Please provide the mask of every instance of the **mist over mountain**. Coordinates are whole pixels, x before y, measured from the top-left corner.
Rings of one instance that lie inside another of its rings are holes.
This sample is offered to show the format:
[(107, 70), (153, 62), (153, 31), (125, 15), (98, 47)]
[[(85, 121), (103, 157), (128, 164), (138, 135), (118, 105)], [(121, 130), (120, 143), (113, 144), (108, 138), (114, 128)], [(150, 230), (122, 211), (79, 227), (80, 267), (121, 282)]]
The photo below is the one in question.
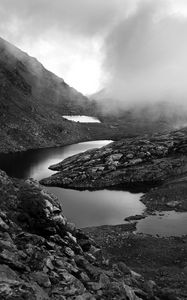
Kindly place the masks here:
[(0, 145), (1, 151), (23, 150), (27, 148), (43, 147), (47, 147), (60, 144), (65, 144), (83, 139), (86, 134), (81, 126), (68, 121), (62, 118), (62, 114), (90, 114), (92, 110), (91, 105), (87, 98), (66, 84), (63, 80), (47, 70), (36, 60), (4, 40), (0, 38), (0, 109), (1, 113), (0, 124)]
[[(144, 0), (111, 0), (109, 4), (104, 0), (99, 0), (88, 2), (84, 0), (75, 1), (57, 0), (53, 2), (45, 0), (45, 7), (43, 1), (39, 0), (35, 3), (21, 0), (17, 3), (3, 0), (1, 5), (0, 16), (3, 21), (0, 27), (0, 33), (8, 39), (20, 45), (25, 49), (29, 49), (29, 53), (34, 53), (43, 58), (44, 65), (55, 71), (61, 72), (63, 77), (72, 70), (72, 79), (77, 78), (76, 82), (80, 80), (82, 85), (87, 86), (92, 85), (92, 81), (98, 81), (99, 88), (105, 90), (107, 101), (107, 109), (112, 111), (131, 108), (159, 103), (169, 103), (168, 107), (173, 105), (175, 111), (175, 104), (182, 106), (181, 110), (186, 112), (186, 102), (187, 90), (186, 86), (187, 68), (186, 52), (187, 48), (186, 36), (187, 32), (187, 18), (186, 1), (182, 0), (175, 1), (171, 0), (164, 1)], [(8, 17), (6, 11), (10, 11)]]
[(186, 83), (187, 73), (187, 60), (186, 56), (187, 48), (186, 36), (187, 32), (187, 22), (184, 10), (184, 15), (172, 7), (173, 1), (137, 1), (135, 7), (128, 15), (124, 15), (123, 19), (118, 19), (108, 34), (105, 39), (103, 48), (104, 56), (103, 67), (106, 75), (103, 94), (99, 97), (107, 99), (108, 104), (111, 103), (111, 111), (114, 110), (126, 109), (159, 103), (168, 103), (168, 107), (173, 105), (175, 110), (176, 106), (181, 106), (181, 110), (187, 110), (186, 98), (187, 96), (187, 87)]

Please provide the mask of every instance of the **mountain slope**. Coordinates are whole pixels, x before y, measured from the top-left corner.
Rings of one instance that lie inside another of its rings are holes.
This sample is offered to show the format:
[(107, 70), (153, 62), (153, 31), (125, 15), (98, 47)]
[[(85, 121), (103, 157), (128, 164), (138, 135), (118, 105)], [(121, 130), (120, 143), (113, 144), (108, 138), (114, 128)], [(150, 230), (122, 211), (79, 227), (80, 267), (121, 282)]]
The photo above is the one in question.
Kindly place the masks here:
[(117, 95), (115, 97), (110, 95), (110, 90), (103, 89), (98, 92), (90, 96), (91, 101), (95, 101), (98, 113), (97, 114), (102, 121), (106, 123), (117, 124), (126, 130), (130, 129), (137, 132), (140, 135), (145, 133), (154, 132), (162, 132), (168, 130), (178, 129), (186, 126), (187, 122), (187, 112), (186, 105), (181, 105), (180, 99), (176, 99), (172, 101), (170, 98), (166, 99), (162, 101), (151, 101), (147, 102), (142, 101), (130, 103), (124, 94), (123, 99), (119, 99)]
[(61, 145), (86, 139), (83, 125), (70, 122), (62, 118), (62, 114), (91, 114), (92, 109), (92, 105), (90, 101), (80, 93), (67, 85), (63, 80), (47, 70), (36, 60), (4, 40), (0, 38), (0, 152), (12, 151), (38, 147), (45, 147), (55, 145)]

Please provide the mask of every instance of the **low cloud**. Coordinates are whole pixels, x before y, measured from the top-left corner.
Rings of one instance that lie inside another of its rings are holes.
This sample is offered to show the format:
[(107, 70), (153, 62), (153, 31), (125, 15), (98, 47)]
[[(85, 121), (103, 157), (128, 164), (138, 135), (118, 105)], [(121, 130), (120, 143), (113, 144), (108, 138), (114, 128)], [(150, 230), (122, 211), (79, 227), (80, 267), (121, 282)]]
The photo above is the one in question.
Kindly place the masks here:
[[(187, 6), (184, 0), (109, 0), (52, 0), (1, 0), (0, 7), (0, 35), (26, 50), (30, 49), (29, 54), (33, 55), (40, 59), (48, 68), (71, 81), (75, 74), (75, 78), (71, 85), (82, 77), (82, 85), (84, 85), (84, 78), (88, 78), (90, 72), (90, 82), (94, 82), (94, 75), (98, 83), (93, 85), (104, 89), (103, 96), (110, 101), (106, 106), (119, 109), (133, 107), (147, 103), (168, 102), (173, 104), (177, 103), (186, 107), (187, 87), (186, 81), (187, 75)], [(83, 73), (83, 68), (85, 61), (87, 62)]]
[(178, 14), (171, 10), (169, 4), (162, 5), (164, 1), (141, 1), (135, 11), (115, 26), (108, 35), (105, 41), (104, 48), (105, 53), (104, 68), (108, 77), (105, 84), (105, 92), (108, 99), (115, 99), (115, 107), (122, 108), (127, 108), (148, 103), (167, 102), (187, 106), (186, 100), (187, 96), (187, 84), (186, 80), (187, 76), (187, 18)]

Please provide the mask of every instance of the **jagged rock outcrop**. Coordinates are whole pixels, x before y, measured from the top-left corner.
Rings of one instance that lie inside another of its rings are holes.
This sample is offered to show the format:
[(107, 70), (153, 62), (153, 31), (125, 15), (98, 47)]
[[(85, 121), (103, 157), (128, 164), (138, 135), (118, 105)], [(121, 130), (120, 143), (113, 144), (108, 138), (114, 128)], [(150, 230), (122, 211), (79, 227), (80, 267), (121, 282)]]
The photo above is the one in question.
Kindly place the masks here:
[(187, 130), (176, 131), (166, 134), (159, 134), (126, 139), (111, 143), (106, 146), (99, 149), (93, 149), (66, 159), (59, 163), (49, 168), (59, 172), (46, 179), (41, 180), (41, 184), (48, 185), (59, 186), (78, 189), (97, 189), (119, 187), (123, 189), (136, 188), (144, 189), (150, 186), (157, 185), (177, 176), (186, 176), (187, 169), (186, 166), (187, 158), (186, 154), (187, 148)]
[(2, 171), (0, 171), (0, 189), (1, 193), (0, 206), (0, 299), (7, 300), (23, 299), (32, 300), (43, 300), (51, 299), (55, 300), (76, 299), (76, 300), (113, 299), (138, 300), (143, 299), (151, 300), (168, 299), (178, 299), (173, 295), (171, 297), (157, 287), (155, 283), (151, 281), (147, 281), (140, 275), (128, 268), (124, 262), (112, 264), (103, 257), (102, 250), (87, 235), (66, 220), (57, 199), (52, 195), (47, 193), (37, 182), (31, 179), (20, 181), (10, 178)]

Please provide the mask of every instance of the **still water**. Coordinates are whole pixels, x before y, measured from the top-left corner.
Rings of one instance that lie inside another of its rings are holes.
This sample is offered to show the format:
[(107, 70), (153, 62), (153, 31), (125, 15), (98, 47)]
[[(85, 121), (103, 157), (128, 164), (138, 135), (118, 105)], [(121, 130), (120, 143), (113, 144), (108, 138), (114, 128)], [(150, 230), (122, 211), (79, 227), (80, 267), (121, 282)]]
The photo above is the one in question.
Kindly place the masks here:
[[(83, 227), (103, 225), (115, 225), (124, 223), (124, 218), (134, 215), (143, 213), (145, 209), (144, 205), (140, 200), (141, 194), (135, 194), (124, 191), (105, 190), (95, 191), (79, 191), (54, 187), (47, 187), (46, 189), (50, 192), (54, 193), (59, 199), (62, 205), (64, 213), (68, 219), (75, 223), (79, 227)], [(31, 177), (39, 180), (54, 173), (54, 171), (49, 170), (48, 167), (53, 164), (57, 163), (70, 156), (90, 149), (101, 147), (111, 142), (107, 140), (102, 141), (96, 141), (81, 143), (63, 147), (43, 149), (35, 150), (12, 154), (0, 155), (0, 168), (6, 171), (10, 176), (25, 179)], [(181, 213), (171, 212), (166, 214), (163, 216), (150, 216), (138, 222), (137, 227), (137, 232), (152, 234), (167, 235), (176, 235), (187, 234), (187, 213)]]
[[(104, 190), (91, 192), (87, 191), (78, 191), (54, 187), (47, 187), (46, 189), (56, 195), (59, 199), (62, 205), (64, 213), (68, 219), (75, 223), (79, 227), (85, 227), (89, 226), (110, 224), (112, 225), (119, 224), (124, 222), (124, 218), (133, 214), (139, 214), (144, 211), (145, 207), (139, 200), (141, 194), (133, 194), (129, 192), (119, 191), (112, 191)], [(6, 171), (10, 176), (20, 178), (27, 178), (31, 177), (38, 180), (51, 175), (54, 171), (49, 170), (48, 167), (72, 155), (91, 149), (101, 147), (111, 142), (110, 140), (104, 140), (100, 141), (96, 141), (80, 143), (64, 147), (43, 149), (29, 151), (5, 155), (0, 156), (0, 168)]]
[(160, 214), (158, 211), (155, 216), (149, 216), (144, 219), (139, 221), (137, 225), (137, 232), (142, 232), (147, 234), (163, 236), (172, 236), (183, 235), (187, 234), (187, 214), (186, 212), (182, 212), (168, 211), (170, 212), (165, 212)]
[(64, 115), (63, 118), (64, 118), (71, 121), (83, 123), (101, 123), (98, 118), (82, 115)]

